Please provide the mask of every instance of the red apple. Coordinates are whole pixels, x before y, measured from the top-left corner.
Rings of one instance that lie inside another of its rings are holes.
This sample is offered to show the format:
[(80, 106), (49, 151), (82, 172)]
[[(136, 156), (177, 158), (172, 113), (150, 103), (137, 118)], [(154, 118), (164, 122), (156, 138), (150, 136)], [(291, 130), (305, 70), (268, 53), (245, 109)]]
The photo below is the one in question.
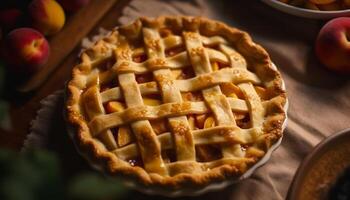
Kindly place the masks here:
[(350, 17), (341, 17), (332, 20), (323, 26), (318, 35), (316, 42), (316, 54), (320, 61), (328, 68), (337, 72), (344, 73), (350, 73)]
[(22, 18), (23, 13), (18, 9), (12, 8), (14, 9), (9, 9), (1, 10), (0, 13), (0, 24), (2, 27), (9, 28), (13, 28), (19, 23), (21, 16)]
[(61, 5), (64, 9), (65, 11), (70, 12), (72, 13), (77, 11), (81, 8), (88, 4), (91, 1), (89, 0), (57, 0)]
[(30, 28), (19, 28), (10, 32), (6, 37), (4, 43), (3, 54), (5, 59), (9, 65), (11, 71), (22, 73), (33, 73), (39, 70), (41, 66), (47, 62), (49, 55), (49, 51), (50, 51), (48, 42), (42, 34), (35, 30)]

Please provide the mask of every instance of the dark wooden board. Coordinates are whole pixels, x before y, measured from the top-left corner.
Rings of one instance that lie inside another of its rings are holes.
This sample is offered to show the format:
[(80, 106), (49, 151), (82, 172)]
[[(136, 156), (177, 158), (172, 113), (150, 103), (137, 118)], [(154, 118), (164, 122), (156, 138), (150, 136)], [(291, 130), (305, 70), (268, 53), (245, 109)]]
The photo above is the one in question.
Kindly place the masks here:
[(63, 29), (58, 33), (49, 39), (51, 52), (48, 62), (44, 65), (40, 71), (23, 84), (16, 88), (21, 92), (29, 92), (36, 89), (42, 85), (49, 76), (59, 65), (63, 59), (67, 57), (77, 45), (81, 40), (82, 38), (88, 34), (113, 6), (118, 0), (92, 0), (89, 4), (73, 15), (67, 17), (66, 23)]

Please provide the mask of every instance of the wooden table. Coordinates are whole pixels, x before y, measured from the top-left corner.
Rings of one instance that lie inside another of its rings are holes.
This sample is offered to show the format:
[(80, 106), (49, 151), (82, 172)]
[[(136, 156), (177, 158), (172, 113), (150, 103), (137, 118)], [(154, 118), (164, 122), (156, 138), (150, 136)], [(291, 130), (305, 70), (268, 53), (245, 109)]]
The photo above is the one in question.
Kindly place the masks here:
[[(28, 84), (33, 88), (29, 89), (25, 88), (26, 92), (19, 92), (12, 88), (6, 92), (10, 95), (5, 99), (10, 102), (9, 118), (12, 126), (7, 130), (0, 128), (0, 147), (10, 148), (18, 151), (21, 147), (25, 138), (29, 131), (31, 121), (35, 118), (37, 110), (40, 108), (40, 101), (47, 96), (57, 90), (63, 89), (65, 82), (69, 79), (72, 68), (77, 61), (77, 56), (80, 49), (80, 42), (83, 37), (90, 36), (96, 34), (101, 26), (106, 29), (110, 29), (118, 25), (117, 20), (120, 17), (122, 9), (130, 0), (92, 0), (89, 5), (80, 10), (78, 13), (68, 17), (65, 26), (61, 32), (49, 39), (51, 47), (51, 54), (48, 63), (49, 66), (43, 66), (49, 69), (47, 73), (38, 77), (34, 77), (34, 82)], [(34, 83), (40, 79), (40, 84)], [(97, 10), (102, 10), (102, 12), (97, 12)]]

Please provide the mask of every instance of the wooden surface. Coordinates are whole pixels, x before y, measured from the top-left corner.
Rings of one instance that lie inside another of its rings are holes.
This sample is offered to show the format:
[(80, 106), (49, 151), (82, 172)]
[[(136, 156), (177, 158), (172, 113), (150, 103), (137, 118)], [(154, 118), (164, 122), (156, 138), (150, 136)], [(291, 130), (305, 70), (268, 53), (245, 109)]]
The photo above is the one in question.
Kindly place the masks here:
[(92, 0), (88, 5), (83, 8), (73, 15), (69, 16), (66, 21), (66, 23), (62, 30), (51, 38), (49, 38), (50, 48), (50, 56), (48, 62), (43, 66), (41, 70), (22, 85), (17, 88), (20, 92), (28, 92), (36, 89), (42, 85), (56, 68), (60, 66), (60, 64), (65, 57), (69, 55), (72, 51), (80, 42), (82, 37), (86, 36), (94, 27), (99, 20), (106, 14), (117, 1), (118, 0)]
[[(40, 100), (57, 90), (63, 89), (65, 83), (70, 77), (71, 70), (77, 60), (77, 56), (80, 48), (79, 42), (83, 37), (96, 34), (100, 27), (110, 29), (118, 25), (117, 20), (121, 13), (121, 9), (127, 4), (129, 0), (118, 0), (107, 13), (98, 20), (91, 19), (91, 17), (87, 18), (87, 13), (83, 10), (80, 11), (80, 24), (75, 24), (72, 28), (68, 18), (66, 29), (62, 30), (65, 34), (65, 37), (71, 37), (72, 47), (64, 46), (67, 50), (63, 50), (58, 47), (61, 40), (67, 45), (69, 41), (61, 37), (52, 39), (51, 43), (55, 43), (55, 46), (53, 50), (55, 55), (55, 61), (51, 61), (53, 65), (57, 63), (58, 67), (52, 67), (52, 71), (47, 79), (42, 77), (44, 82), (40, 87), (30, 93), (23, 94), (16, 92), (14, 88), (6, 92), (9, 94), (5, 99), (10, 102), (10, 107), (9, 120), (11, 123), (9, 128), (0, 128), (0, 147), (10, 148), (12, 149), (19, 150), (23, 143), (24, 138), (28, 134), (31, 121), (35, 118), (37, 110), (40, 108)], [(101, 4), (114, 1), (115, 2), (117, 0), (93, 0), (91, 3), (102, 9), (108, 10), (108, 5), (101, 6), (96, 4)], [(87, 31), (88, 27), (82, 28), (84, 26), (91, 26), (90, 31)], [(65, 33), (67, 31), (74, 31), (74, 34)], [(95, 26), (88, 25), (86, 24), (94, 22)], [(33, 80), (33, 85), (37, 85), (39, 83)], [(78, 31), (82, 29), (82, 33)], [(62, 131), (65, 129), (62, 126)], [(102, 15), (100, 12), (98, 15)], [(68, 51), (71, 52), (67, 54)]]

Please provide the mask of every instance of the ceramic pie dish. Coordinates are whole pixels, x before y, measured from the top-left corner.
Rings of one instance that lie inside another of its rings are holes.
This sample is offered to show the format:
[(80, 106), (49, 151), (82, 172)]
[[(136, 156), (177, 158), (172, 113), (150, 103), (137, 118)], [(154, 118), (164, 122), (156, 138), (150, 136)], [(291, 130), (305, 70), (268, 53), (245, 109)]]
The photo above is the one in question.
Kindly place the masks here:
[[(288, 193), (288, 199), (292, 200), (305, 199), (312, 200), (333, 199), (337, 199), (331, 196), (330, 191), (335, 187), (337, 187), (336, 182), (346, 170), (350, 168), (350, 129), (346, 129), (335, 134), (327, 138), (316, 146), (313, 150), (303, 161), (299, 167), (294, 178)], [(347, 199), (346, 197), (339, 197), (339, 199)], [(349, 187), (347, 186), (347, 191)]]
[(339, 17), (350, 16), (350, 9), (341, 10), (329, 11), (312, 10), (310, 9), (302, 8), (294, 6), (281, 2), (277, 0), (262, 0), (263, 2), (276, 9), (289, 14), (301, 17), (313, 19), (329, 19)]
[(280, 143), (286, 119), (286, 109), (287, 101), (283, 80), (264, 49), (253, 42), (247, 33), (212, 20), (195, 17), (160, 17), (155, 19), (141, 18), (129, 25), (118, 27), (88, 50), (82, 53), (80, 63), (73, 68), (72, 78), (67, 85), (66, 117), (70, 132), (79, 152), (87, 158), (91, 164), (109, 174), (122, 177), (128, 185), (138, 188), (147, 193), (167, 194), (169, 196), (194, 195), (223, 186), (248, 176), (259, 166), (266, 162), (272, 152)]

